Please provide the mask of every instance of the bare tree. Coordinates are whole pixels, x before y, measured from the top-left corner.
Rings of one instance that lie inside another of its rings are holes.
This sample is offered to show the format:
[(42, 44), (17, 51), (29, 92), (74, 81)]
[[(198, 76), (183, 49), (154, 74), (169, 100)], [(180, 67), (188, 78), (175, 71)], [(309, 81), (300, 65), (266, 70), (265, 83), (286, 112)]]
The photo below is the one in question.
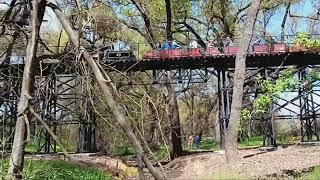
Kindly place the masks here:
[(27, 48), (26, 60), (23, 77), (22, 84), (21, 93), (18, 106), (18, 117), (16, 125), (13, 145), (12, 152), (10, 160), (10, 166), (8, 172), (8, 179), (21, 179), (22, 177), (21, 173), (23, 169), (24, 155), (23, 153), (26, 140), (26, 133), (27, 127), (29, 123), (27, 115), (29, 110), (28, 111), (29, 102), (31, 98), (32, 90), (31, 86), (34, 79), (34, 75), (32, 69), (34, 66), (36, 55), (39, 37), (39, 32), (41, 24), (44, 14), (46, 4), (46, 0), (33, 0), (32, 3), (32, 10), (31, 15), (32, 13), (31, 24), (31, 36), (28, 43)]
[(238, 125), (240, 121), (241, 111), (242, 107), (244, 83), (245, 78), (246, 60), (247, 51), (251, 40), (254, 27), (256, 19), (260, 6), (261, 0), (254, 0), (251, 5), (248, 11), (247, 19), (245, 24), (242, 36), (239, 43), (240, 47), (239, 51), (237, 52), (235, 66), (234, 82), (232, 99), (230, 119), (228, 127), (226, 134), (225, 142), (226, 152), (226, 157), (228, 162), (236, 161), (240, 159), (237, 149), (237, 139)]
[(164, 179), (163, 175), (154, 167), (148, 158), (143, 151), (143, 149), (140, 143), (135, 135), (132, 130), (130, 122), (126, 119), (121, 110), (121, 106), (118, 103), (113, 96), (112, 91), (108, 85), (113, 86), (109, 76), (105, 73), (102, 73), (103, 70), (99, 68), (99, 67), (94, 60), (89, 54), (79, 43), (78, 38), (71, 26), (66, 19), (54, 0), (50, 0), (50, 6), (56, 15), (69, 37), (72, 43), (76, 47), (80, 47), (81, 51), (83, 57), (91, 68), (100, 87), (104, 95), (108, 105), (115, 118), (121, 127), (126, 133), (130, 141), (134, 147), (137, 153), (138, 157), (142, 159), (149, 170), (155, 179)]

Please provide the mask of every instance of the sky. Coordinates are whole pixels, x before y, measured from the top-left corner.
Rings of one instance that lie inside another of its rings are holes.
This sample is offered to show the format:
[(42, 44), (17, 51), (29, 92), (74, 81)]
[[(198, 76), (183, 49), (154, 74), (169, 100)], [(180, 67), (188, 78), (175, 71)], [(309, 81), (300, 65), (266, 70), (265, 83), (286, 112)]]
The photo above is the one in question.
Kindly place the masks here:
[[(305, 0), (302, 2), (291, 6), (290, 10), (292, 14), (305, 16), (309, 16), (316, 11), (312, 5), (312, 0)], [(281, 24), (283, 19), (284, 11), (285, 13), (285, 8), (281, 8), (281, 10), (271, 18), (270, 23), (267, 28), (270, 33), (274, 35), (279, 35), (281, 30)], [(297, 27), (297, 31), (301, 32), (305, 32), (308, 31), (308, 25), (304, 19), (299, 22), (299, 26)], [(290, 26), (286, 26), (286, 34), (291, 34), (289, 27)], [(289, 17), (287, 23), (290, 23), (290, 18)]]
[[(51, 31), (59, 31), (61, 27), (60, 24), (57, 19), (53, 12), (50, 8), (47, 8), (44, 19), (48, 20), (48, 22), (44, 22), (42, 26), (42, 32)], [(302, 3), (292, 5), (290, 9), (293, 14), (301, 15), (306, 16), (311, 15), (315, 10), (313, 6), (312, 5), (312, 1), (314, 0), (303, 0)], [(273, 35), (279, 35), (280, 33), (281, 27), (281, 23), (282, 21), (285, 8), (282, 8), (271, 18), (270, 23), (267, 28), (269, 32)], [(308, 31), (308, 25), (305, 20), (302, 20), (297, 28), (297, 31)], [(0, 5), (0, 9), (5, 9), (7, 6), (2, 3), (1, 2), (10, 2), (10, 0), (0, 0)], [(286, 26), (286, 34), (291, 34), (289, 26)], [(290, 19), (289, 17), (287, 23), (289, 24)]]

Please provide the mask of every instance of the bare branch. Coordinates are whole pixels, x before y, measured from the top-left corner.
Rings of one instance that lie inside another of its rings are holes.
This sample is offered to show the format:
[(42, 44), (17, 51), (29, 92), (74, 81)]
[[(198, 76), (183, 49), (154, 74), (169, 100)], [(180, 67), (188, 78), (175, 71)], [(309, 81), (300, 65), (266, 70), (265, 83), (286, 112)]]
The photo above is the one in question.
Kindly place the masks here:
[(320, 18), (316, 17), (305, 16), (299, 15), (294, 15), (290, 13), (289, 12), (289, 16), (295, 18), (302, 18), (314, 20), (320, 20)]
[(50, 135), (53, 139), (58, 145), (61, 149), (65, 157), (68, 157), (68, 154), (66, 150), (63, 146), (59, 139), (53, 132), (48, 125), (41, 117), (39, 114), (37, 114), (32, 106), (29, 106), (29, 109), (30, 111), (42, 125), (43, 126), (44, 126), (47, 131), (48, 131)]

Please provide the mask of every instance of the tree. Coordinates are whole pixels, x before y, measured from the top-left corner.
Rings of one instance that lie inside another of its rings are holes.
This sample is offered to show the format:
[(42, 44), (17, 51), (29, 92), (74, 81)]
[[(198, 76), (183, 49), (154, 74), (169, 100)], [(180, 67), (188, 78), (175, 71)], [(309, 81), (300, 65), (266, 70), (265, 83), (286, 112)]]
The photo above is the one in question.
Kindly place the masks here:
[(66, 19), (54, 0), (50, 1), (50, 6), (56, 15), (69, 37), (71, 41), (74, 46), (81, 49), (82, 57), (85, 59), (92, 70), (99, 85), (104, 95), (110, 110), (121, 127), (126, 133), (128, 137), (135, 149), (137, 153), (138, 159), (143, 161), (148, 169), (155, 179), (164, 179), (163, 175), (154, 167), (144, 152), (142, 147), (140, 143), (135, 135), (132, 130), (130, 122), (127, 120), (121, 110), (121, 106), (119, 104), (115, 99), (110, 87), (113, 87), (113, 83), (110, 81), (110, 77), (105, 73), (99, 67), (94, 60), (84, 48), (79, 43), (78, 38), (76, 34), (73, 30), (71, 26)]
[(46, 4), (46, 0), (33, 0), (32, 5), (33, 9), (31, 13), (32, 14), (31, 21), (31, 35), (27, 47), (27, 54), (26, 56), (27, 60), (24, 69), (22, 84), (21, 93), (18, 105), (18, 117), (15, 130), (13, 146), (10, 161), (10, 166), (8, 172), (8, 179), (21, 179), (22, 175), (24, 158), (24, 147), (26, 139), (26, 131), (29, 124), (28, 116), (29, 110), (29, 101), (31, 100), (32, 88), (34, 77), (32, 69), (35, 65), (36, 55), (39, 37), (40, 28), (44, 14)]
[(238, 126), (240, 121), (243, 97), (244, 82), (245, 78), (246, 60), (247, 51), (251, 40), (254, 27), (256, 19), (260, 6), (261, 0), (256, 0), (252, 2), (252, 3), (248, 11), (247, 17), (242, 36), (239, 43), (240, 46), (236, 56), (235, 63), (235, 67), (234, 82), (232, 98), (231, 111), (229, 123), (226, 134), (225, 142), (226, 154), (227, 161), (230, 162), (236, 161), (240, 159), (237, 149), (237, 140)]
[[(170, 155), (171, 159), (173, 159), (181, 156), (183, 151), (182, 146), (181, 134), (180, 119), (177, 100), (176, 95), (174, 89), (171, 84), (171, 77), (170, 79), (171, 74), (169, 70), (167, 73), (167, 80), (168, 84), (166, 84), (167, 92), (168, 90), (169, 106), (169, 112), (168, 116), (170, 120), (170, 133), (171, 139), (170, 143), (171, 147)], [(165, 0), (166, 6), (167, 25), (166, 30), (167, 39), (169, 40), (173, 40), (172, 33), (172, 27), (171, 29), (172, 23), (172, 16), (170, 0)]]
[[(149, 0), (145, 1), (131, 0), (119, 1), (109, 0), (108, 5), (113, 11), (114, 15), (119, 22), (123, 23), (126, 27), (137, 32), (147, 41), (151, 48), (156, 49), (157, 47), (157, 43), (164, 39), (171, 40), (173, 39), (173, 22), (174, 16), (172, 12), (172, 4), (167, 0), (161, 0), (151, 1)], [(176, 95), (173, 87), (170, 83), (170, 81), (166, 81), (169, 83), (164, 87), (167, 89), (168, 97), (167, 95), (169, 108), (166, 115), (169, 119), (171, 127), (170, 132), (171, 156), (171, 158), (178, 157), (182, 155), (182, 146), (180, 124), (180, 120)], [(119, 6), (122, 11), (118, 14), (116, 10)], [(171, 80), (167, 73), (168, 79), (166, 80)], [(156, 29), (160, 29), (160, 31), (156, 31)], [(130, 9), (128, 4), (131, 4)], [(165, 23), (166, 27), (163, 27)], [(156, 92), (151, 94), (157, 94)]]

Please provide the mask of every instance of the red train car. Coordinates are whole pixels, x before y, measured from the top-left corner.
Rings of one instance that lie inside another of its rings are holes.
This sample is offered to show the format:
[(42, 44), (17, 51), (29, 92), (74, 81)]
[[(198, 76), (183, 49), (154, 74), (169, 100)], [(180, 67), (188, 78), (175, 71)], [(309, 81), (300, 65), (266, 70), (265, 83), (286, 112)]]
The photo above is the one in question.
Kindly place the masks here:
[(193, 57), (197, 57), (202, 56), (200, 49), (201, 48), (192, 48), (188, 49), (188, 56)]
[[(199, 57), (204, 55), (207, 56), (231, 55), (236, 55), (239, 49), (239, 47), (235, 46), (227, 46), (223, 48), (223, 52), (220, 52), (219, 48), (217, 47), (211, 47), (207, 48), (204, 54), (201, 53), (201, 49), (199, 48), (180, 49), (158, 50), (151, 50), (144, 53), (143, 56), (144, 59), (174, 59), (184, 57)], [(305, 48), (296, 46), (288, 48), (286, 44), (282, 43), (278, 43), (276, 44), (272, 44), (271, 46), (267, 45), (254, 45), (253, 47), (253, 51), (249, 53), (252, 54), (256, 54), (279, 53), (283, 53), (288, 51), (293, 52), (306, 50)]]
[(143, 59), (155, 59), (160, 57), (159, 52), (160, 51), (155, 50), (151, 50), (146, 52), (143, 54)]
[(209, 47), (208, 49), (207, 47), (205, 54), (208, 56), (215, 56), (221, 54), (221, 53), (218, 47)]
[(280, 44), (273, 44), (272, 47), (271, 51), (274, 53), (283, 53), (287, 51), (287, 49), (286, 44), (282, 43), (278, 43)]
[(264, 53), (268, 53), (269, 51), (270, 50), (268, 45), (254, 45), (253, 50), (254, 48), (253, 53), (259, 53), (257, 54)]
[(167, 50), (162, 50), (158, 51), (160, 52), (160, 58), (165, 59), (167, 58), (170, 59), (176, 58), (183, 57), (183, 53), (182, 49), (171, 49)]

